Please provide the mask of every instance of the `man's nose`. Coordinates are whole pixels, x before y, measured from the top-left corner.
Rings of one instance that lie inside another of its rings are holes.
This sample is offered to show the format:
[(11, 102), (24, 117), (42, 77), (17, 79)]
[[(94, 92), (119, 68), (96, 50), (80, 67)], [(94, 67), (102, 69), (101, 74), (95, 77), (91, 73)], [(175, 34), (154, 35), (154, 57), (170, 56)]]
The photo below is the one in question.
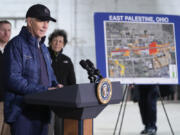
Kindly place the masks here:
[(44, 25), (42, 25), (46, 28), (48, 28), (49, 22), (50, 21), (44, 21)]

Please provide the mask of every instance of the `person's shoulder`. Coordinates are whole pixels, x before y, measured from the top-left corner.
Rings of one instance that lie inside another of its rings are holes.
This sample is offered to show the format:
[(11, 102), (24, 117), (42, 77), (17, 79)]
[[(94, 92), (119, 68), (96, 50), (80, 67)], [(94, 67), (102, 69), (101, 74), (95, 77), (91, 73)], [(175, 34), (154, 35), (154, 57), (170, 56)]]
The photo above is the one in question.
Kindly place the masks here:
[(64, 54), (60, 54), (63, 55), (61, 57), (65, 60), (67, 60), (71, 62), (71, 58), (68, 56)]
[(14, 37), (8, 42), (6, 46), (9, 47), (13, 47), (18, 45), (18, 42), (19, 44), (21, 40), (19, 36), (16, 36)]
[(17, 50), (15, 49), (20, 50), (24, 47), (22, 47), (25, 43), (24, 38), (23, 40), (22, 36), (18, 35), (14, 37), (7, 43), (7, 44), (5, 48), (5, 52), (9, 52), (11, 50)]

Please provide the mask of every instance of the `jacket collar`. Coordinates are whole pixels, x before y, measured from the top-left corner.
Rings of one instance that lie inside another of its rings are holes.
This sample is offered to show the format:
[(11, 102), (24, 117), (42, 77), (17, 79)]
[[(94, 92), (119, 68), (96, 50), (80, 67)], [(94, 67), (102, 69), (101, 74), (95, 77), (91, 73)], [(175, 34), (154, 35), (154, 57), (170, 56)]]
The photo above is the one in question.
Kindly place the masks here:
[[(32, 35), (28, 30), (26, 26), (23, 26), (20, 32), (20, 35), (24, 37), (29, 43), (30, 41), (30, 44), (35, 45), (33, 44), (38, 45), (37, 42), (38, 44), (38, 39), (36, 37), (32, 36)], [(45, 36), (43, 37), (42, 37), (40, 42), (39, 43), (40, 45), (44, 43), (46, 36)]]
[(61, 51), (57, 53), (52, 50), (51, 47), (48, 47), (49, 53), (50, 51), (51, 56), (56, 57), (60, 56), (62, 54), (63, 50), (62, 48)]

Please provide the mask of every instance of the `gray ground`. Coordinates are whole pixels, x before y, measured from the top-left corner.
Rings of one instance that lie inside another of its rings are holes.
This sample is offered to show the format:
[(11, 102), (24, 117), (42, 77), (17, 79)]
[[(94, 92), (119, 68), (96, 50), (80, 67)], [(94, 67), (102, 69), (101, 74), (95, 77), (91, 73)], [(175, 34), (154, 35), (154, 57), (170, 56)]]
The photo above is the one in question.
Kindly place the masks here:
[[(105, 108), (99, 115), (99, 116), (94, 119), (94, 135), (113, 135), (113, 133), (116, 121), (120, 106), (120, 104), (115, 104), (117, 105), (110, 105)], [(139, 135), (140, 131), (144, 128), (141, 122), (141, 119), (139, 111), (138, 104), (133, 102), (128, 102), (126, 108), (124, 120), (121, 132), (121, 135)], [(167, 111), (174, 133), (174, 135), (180, 135), (180, 102), (168, 102), (166, 100), (165, 104), (165, 107)], [(168, 124), (167, 119), (165, 116), (164, 110), (163, 110), (161, 102), (158, 102), (158, 107), (157, 122), (158, 132), (157, 130), (157, 135), (172, 135), (170, 128)], [(118, 132), (115, 134), (118, 135)], [(118, 127), (120, 127), (119, 124)]]

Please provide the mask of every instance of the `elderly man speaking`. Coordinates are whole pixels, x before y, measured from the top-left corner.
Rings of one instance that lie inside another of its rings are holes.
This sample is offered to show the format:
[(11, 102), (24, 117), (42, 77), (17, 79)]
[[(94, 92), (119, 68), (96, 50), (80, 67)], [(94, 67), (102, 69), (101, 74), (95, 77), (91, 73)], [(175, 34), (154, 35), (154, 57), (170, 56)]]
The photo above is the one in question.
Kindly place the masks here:
[(4, 110), (5, 112), (5, 121), (10, 124), (11, 130), (12, 135), (47, 135), (48, 125), (50, 118), (50, 112), (49, 108), (30, 105), (23, 103), (23, 96), (28, 94), (41, 92), (58, 88), (62, 87), (62, 85), (58, 84), (52, 70), (51, 63), (51, 59), (48, 50), (44, 44), (45, 38), (45, 34), (48, 28), (49, 21), (56, 21), (50, 14), (50, 10), (45, 6), (40, 4), (36, 4), (29, 8), (26, 14), (26, 20), (27, 26), (23, 26), (19, 34), (11, 40), (9, 42), (6, 47), (4, 52), (5, 62), (5, 85), (6, 89), (5, 98), (5, 106)]

